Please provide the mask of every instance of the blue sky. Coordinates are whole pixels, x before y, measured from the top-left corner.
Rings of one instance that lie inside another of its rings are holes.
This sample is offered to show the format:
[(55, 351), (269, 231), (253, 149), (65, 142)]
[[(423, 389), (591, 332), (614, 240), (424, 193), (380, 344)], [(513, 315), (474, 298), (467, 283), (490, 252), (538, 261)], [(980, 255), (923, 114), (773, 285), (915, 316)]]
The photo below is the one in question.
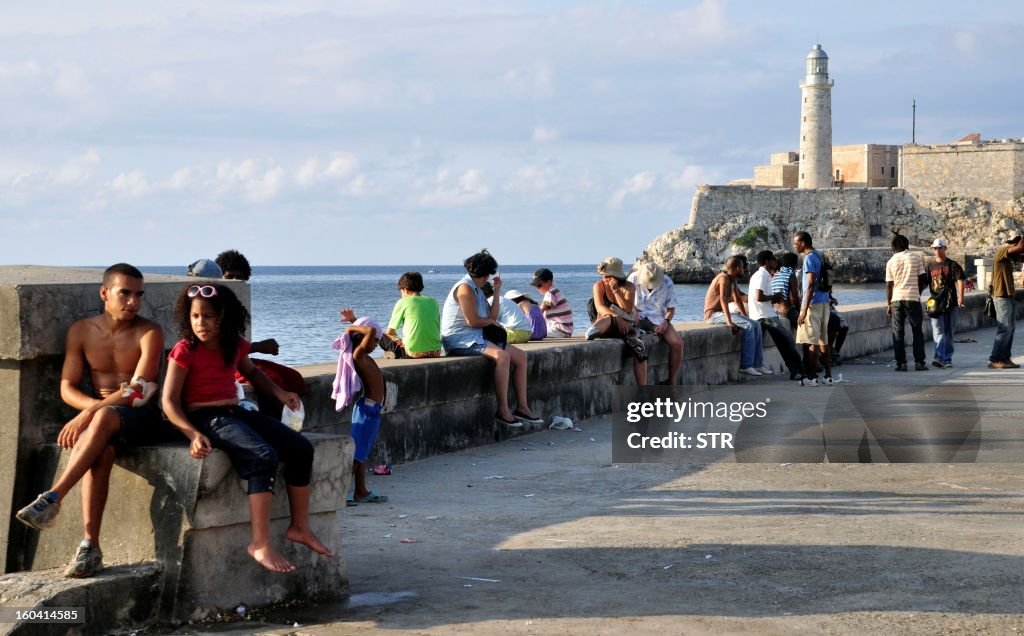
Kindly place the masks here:
[(911, 98), (918, 99), (918, 143), (943, 143), (977, 131), (987, 138), (1024, 137), (1022, 114), (1024, 5), (1013, 2), (916, 2), (880, 4), (875, 12), (822, 2), (427, 2), (193, 2), (36, 2), (0, 9), (0, 262), (64, 265), (123, 261), (151, 265), (184, 264), (234, 246), (257, 264), (450, 264), (485, 246), (507, 263), (589, 263), (613, 254), (629, 262), (655, 237), (686, 222), (695, 185), (747, 177), (775, 151), (796, 150), (803, 58), (817, 39), (831, 57), (835, 144), (909, 142)]

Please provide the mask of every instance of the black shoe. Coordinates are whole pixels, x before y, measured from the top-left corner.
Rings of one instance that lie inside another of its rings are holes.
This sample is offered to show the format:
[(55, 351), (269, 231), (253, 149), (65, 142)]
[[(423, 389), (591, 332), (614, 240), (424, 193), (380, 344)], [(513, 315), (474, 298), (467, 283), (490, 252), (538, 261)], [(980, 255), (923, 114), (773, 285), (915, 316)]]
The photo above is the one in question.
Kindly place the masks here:
[(929, 370), (927, 365), (925, 362), (921, 361), (922, 362), (916, 362), (915, 365), (915, 370), (918, 371), (927, 371)]
[(933, 360), (931, 364), (933, 365), (931, 366), (938, 368), (942, 368), (944, 364), (936, 360)]
[(805, 375), (801, 372), (791, 372), (790, 375), (790, 380), (797, 381), (804, 379)]
[(898, 363), (895, 368), (895, 371), (900, 372), (905, 372), (908, 370), (907, 365), (906, 363)]

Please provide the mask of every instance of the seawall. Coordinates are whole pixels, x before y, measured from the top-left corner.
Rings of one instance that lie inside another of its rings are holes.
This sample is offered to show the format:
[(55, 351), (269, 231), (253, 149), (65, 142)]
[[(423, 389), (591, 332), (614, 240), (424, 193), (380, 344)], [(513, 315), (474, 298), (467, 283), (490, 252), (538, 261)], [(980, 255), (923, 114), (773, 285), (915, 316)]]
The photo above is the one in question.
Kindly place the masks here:
[[(504, 439), (518, 433), (494, 423), (493, 364), (480, 358), (441, 359), (418, 361), (379, 360), (389, 393), (379, 438), (369, 460), (371, 464), (404, 462)], [(575, 337), (567, 341), (553, 341), (520, 345), (528, 354), (529, 402), (534, 411), (548, 420), (555, 414), (570, 417), (573, 421), (613, 411), (616, 386), (633, 383), (632, 365), (621, 342), (610, 340), (585, 341)], [(676, 324), (686, 343), (680, 383), (696, 385), (748, 381), (738, 373), (739, 341), (726, 328), (698, 322)], [(890, 321), (883, 302), (841, 307), (851, 328), (842, 352), (845, 359), (891, 349)], [(312, 391), (306, 400), (308, 430), (348, 434), (350, 411), (335, 412), (330, 396), (335, 367), (329, 364), (301, 368)], [(966, 297), (967, 308), (959, 311), (957, 329), (959, 333), (993, 323), (981, 313), (986, 294), (973, 292)], [(659, 343), (653, 350), (650, 361), (650, 384), (667, 378), (667, 348)], [(765, 363), (779, 373), (785, 368), (770, 338), (765, 337)], [(930, 327), (926, 321), (924, 332), (930, 341)], [(1024, 316), (1024, 306), (1018, 304), (1018, 316)]]

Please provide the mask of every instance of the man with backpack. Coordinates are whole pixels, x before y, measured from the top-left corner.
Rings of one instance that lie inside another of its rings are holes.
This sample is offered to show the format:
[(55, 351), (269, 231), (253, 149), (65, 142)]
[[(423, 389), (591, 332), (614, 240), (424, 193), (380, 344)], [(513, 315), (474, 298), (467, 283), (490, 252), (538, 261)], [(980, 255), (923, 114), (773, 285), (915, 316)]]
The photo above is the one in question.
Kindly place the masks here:
[(907, 361), (905, 347), (905, 323), (909, 318), (913, 339), (913, 352), (916, 371), (927, 371), (922, 324), (923, 314), (920, 299), (920, 293), (926, 284), (924, 275), (925, 271), (923, 260), (920, 255), (909, 250), (909, 241), (907, 237), (896, 232), (890, 245), (894, 254), (886, 264), (886, 280), (887, 314), (891, 317), (893, 346), (896, 360), (896, 372), (907, 372)]
[(944, 239), (938, 238), (931, 243), (934, 257), (926, 266), (929, 281), (930, 297), (926, 305), (927, 312), (930, 318), (935, 346), (932, 366), (939, 368), (950, 368), (953, 352), (953, 336), (956, 324), (957, 309), (964, 306), (964, 271), (960, 264), (946, 257), (947, 243)]
[[(796, 233), (793, 239), (794, 250), (804, 258), (803, 264), (802, 299), (798, 316), (796, 343), (809, 345), (807, 354), (804, 361), (805, 378), (800, 381), (802, 386), (831, 386), (833, 383), (828, 343), (827, 327), (830, 311), (829, 297), (831, 289), (831, 278), (828, 264), (822, 255), (813, 249), (812, 239), (809, 233), (802, 231)], [(817, 380), (817, 364), (820, 356), (825, 367), (825, 377), (821, 380)]]

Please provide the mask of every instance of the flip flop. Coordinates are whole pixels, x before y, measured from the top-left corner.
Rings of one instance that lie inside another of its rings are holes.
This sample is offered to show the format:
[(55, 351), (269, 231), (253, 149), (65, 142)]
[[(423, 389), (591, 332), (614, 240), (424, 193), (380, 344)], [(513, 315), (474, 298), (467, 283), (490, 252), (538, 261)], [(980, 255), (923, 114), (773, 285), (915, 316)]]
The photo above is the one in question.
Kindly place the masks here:
[(523, 426), (522, 422), (518, 419), (514, 417), (510, 420), (506, 420), (501, 417), (497, 412), (495, 415), (495, 421), (498, 423), (503, 424), (509, 427), (514, 428), (520, 428)]
[(544, 419), (533, 416), (529, 416), (524, 413), (518, 409), (512, 412), (514, 416), (523, 422), (531, 424), (542, 424), (546, 421)]
[(365, 496), (354, 499), (358, 503), (384, 503), (388, 501), (388, 497), (385, 495), (380, 495), (372, 491)]

